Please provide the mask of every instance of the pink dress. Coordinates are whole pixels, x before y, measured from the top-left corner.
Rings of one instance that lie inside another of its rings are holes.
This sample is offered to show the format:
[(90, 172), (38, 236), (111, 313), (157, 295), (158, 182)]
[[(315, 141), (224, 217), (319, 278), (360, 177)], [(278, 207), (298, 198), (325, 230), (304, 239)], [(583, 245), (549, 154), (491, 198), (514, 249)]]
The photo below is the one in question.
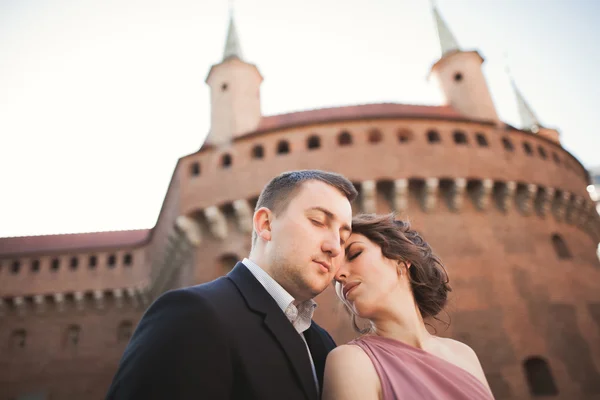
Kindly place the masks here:
[(370, 335), (353, 340), (349, 343), (361, 347), (371, 360), (380, 379), (384, 400), (400, 399), (407, 400), (493, 400), (493, 396), (485, 385), (472, 374), (461, 368), (432, 354), (394, 339)]

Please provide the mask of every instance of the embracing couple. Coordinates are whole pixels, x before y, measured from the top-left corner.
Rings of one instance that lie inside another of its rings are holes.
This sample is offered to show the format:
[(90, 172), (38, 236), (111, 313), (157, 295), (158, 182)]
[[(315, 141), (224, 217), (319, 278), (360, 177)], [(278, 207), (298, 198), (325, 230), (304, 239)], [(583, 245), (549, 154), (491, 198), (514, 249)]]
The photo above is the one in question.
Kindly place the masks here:
[[(444, 267), (427, 243), (405, 222), (395, 220), (394, 215), (352, 215), (351, 203), (358, 194), (351, 182), (341, 175), (317, 170), (285, 172), (269, 182), (259, 197), (253, 217), (252, 249), (248, 257), (238, 263), (228, 275), (211, 282), (165, 293), (149, 307), (128, 344), (108, 393), (107, 399), (356, 399), (493, 399), (476, 354), (466, 344), (429, 334), (423, 320), (437, 315), (445, 305), (450, 288)], [(311, 320), (316, 304), (312, 299), (333, 283), (340, 299), (354, 316), (369, 322), (357, 339), (337, 347), (330, 334)]]

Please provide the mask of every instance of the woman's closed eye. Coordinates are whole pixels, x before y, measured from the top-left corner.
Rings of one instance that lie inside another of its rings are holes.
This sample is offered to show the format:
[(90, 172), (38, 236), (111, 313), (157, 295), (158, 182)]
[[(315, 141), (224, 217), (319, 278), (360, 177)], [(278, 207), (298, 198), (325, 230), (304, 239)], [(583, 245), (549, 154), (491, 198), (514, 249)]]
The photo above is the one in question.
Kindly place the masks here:
[(357, 258), (362, 252), (363, 251), (358, 251), (356, 252), (351, 255), (349, 254), (348, 256), (348, 260), (351, 261)]

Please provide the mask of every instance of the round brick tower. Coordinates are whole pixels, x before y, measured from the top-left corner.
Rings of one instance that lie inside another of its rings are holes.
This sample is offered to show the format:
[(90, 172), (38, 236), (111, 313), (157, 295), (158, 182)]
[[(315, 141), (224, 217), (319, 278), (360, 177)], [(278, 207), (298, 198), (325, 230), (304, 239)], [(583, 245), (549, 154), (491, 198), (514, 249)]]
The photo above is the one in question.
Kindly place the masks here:
[[(201, 150), (179, 159), (155, 227), (143, 237), (112, 238), (110, 243), (89, 239), (82, 248), (31, 247), (16, 252), (0, 248), (1, 275), (11, 279), (0, 282), (4, 323), (0, 332), (10, 342), (0, 347), (0, 371), (13, 374), (0, 382), (9, 383), (15, 395), (34, 387), (56, 388), (54, 398), (94, 398), (107, 388), (124, 343), (147, 303), (168, 289), (202, 283), (224, 275), (250, 251), (253, 207), (262, 188), (275, 174), (294, 169), (322, 169), (341, 173), (354, 182), (359, 192), (353, 212), (395, 213), (411, 221), (441, 257), (447, 268), (453, 289), (448, 310), (439, 317), (451, 325), (433, 323), (439, 334), (466, 342), (478, 353), (496, 399), (526, 399), (549, 394), (558, 399), (594, 399), (600, 397), (600, 263), (595, 252), (600, 238), (600, 219), (586, 190), (590, 177), (577, 159), (560, 146), (558, 131), (541, 126), (515, 84), (515, 96), (526, 127), (518, 129), (500, 121), (481, 69), (483, 59), (477, 51), (462, 51), (435, 6), (433, 10), (443, 55), (432, 67), (430, 76), (441, 88), (446, 103), (438, 107), (385, 103), (312, 110), (264, 117), (260, 107), (261, 72), (243, 58), (234, 23), (231, 19), (222, 63), (212, 66), (206, 80), (211, 92), (211, 130)], [(330, 287), (319, 298), (315, 319), (333, 335), (339, 345), (355, 337), (346, 312)], [(61, 279), (50, 272), (59, 253), (64, 258), (76, 254), (86, 257), (115, 254), (129, 268), (78, 272), (79, 279)], [(43, 278), (26, 279), (6, 270), (15, 263), (34, 258), (41, 258)], [(27, 340), (37, 344), (35, 335), (46, 335), (33, 354), (14, 356), (25, 332)], [(48, 382), (52, 372), (40, 367), (33, 372), (28, 369), (41, 362), (62, 369), (61, 382)], [(49, 350), (61, 336), (68, 353)], [(79, 377), (76, 387), (66, 391), (68, 376)], [(79, 337), (89, 346), (75, 351)]]
[[(477, 51), (462, 51), (434, 7), (443, 56), (432, 66), (430, 77), (441, 87), (446, 104), (441, 106), (420, 106), (397, 104), (374, 104), (306, 111), (257, 119), (252, 116), (261, 107), (240, 108), (238, 116), (232, 105), (222, 112), (212, 112), (212, 127), (235, 125), (235, 120), (256, 121), (245, 126), (245, 131), (211, 131), (210, 135), (225, 135), (230, 141), (210, 140), (196, 153), (182, 158), (175, 175), (180, 185), (179, 214), (174, 231), (185, 232), (195, 243), (193, 268), (181, 271), (177, 285), (206, 282), (224, 274), (250, 251), (251, 219), (254, 205), (262, 187), (275, 175), (291, 169), (317, 168), (342, 173), (354, 182), (360, 194), (354, 205), (355, 212), (398, 213), (420, 230), (446, 263), (454, 289), (447, 312), (439, 317), (451, 325), (435, 324), (438, 333), (464, 341), (477, 351), (496, 397), (521, 399), (538, 394), (556, 394), (559, 399), (585, 399), (600, 395), (600, 265), (595, 251), (600, 237), (600, 222), (586, 190), (590, 178), (580, 163), (559, 144), (558, 131), (531, 124), (533, 113), (515, 86), (519, 110), (527, 126), (521, 130), (500, 122), (481, 68), (483, 59)], [(229, 96), (229, 104), (241, 103), (250, 92), (258, 98), (259, 73), (239, 55), (230, 56), (211, 68), (209, 79), (214, 107), (220, 107), (222, 97)], [(340, 344), (354, 337), (348, 316), (330, 288), (318, 298), (317, 321), (329, 330)], [(237, 77), (247, 73), (251, 79), (236, 93)]]

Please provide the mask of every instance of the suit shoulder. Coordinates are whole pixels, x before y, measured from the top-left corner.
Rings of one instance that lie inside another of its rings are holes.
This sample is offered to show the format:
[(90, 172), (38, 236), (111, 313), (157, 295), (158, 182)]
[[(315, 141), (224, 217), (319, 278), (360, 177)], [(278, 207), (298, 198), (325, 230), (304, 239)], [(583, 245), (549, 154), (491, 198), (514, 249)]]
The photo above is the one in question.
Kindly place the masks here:
[(313, 328), (314, 329), (316, 333), (318, 333), (320, 337), (332, 347), (333, 347), (337, 346), (334, 340), (327, 330), (326, 330), (320, 326), (314, 321), (312, 321), (311, 328)]
[(215, 304), (219, 304), (218, 293), (226, 290), (227, 286), (226, 282), (217, 282), (218, 280), (210, 283), (177, 289), (170, 290), (160, 295), (150, 306), (145, 314), (162, 314), (166, 311), (174, 318), (181, 316), (191, 317), (196, 316), (205, 318), (211, 314), (216, 314), (216, 309)]

